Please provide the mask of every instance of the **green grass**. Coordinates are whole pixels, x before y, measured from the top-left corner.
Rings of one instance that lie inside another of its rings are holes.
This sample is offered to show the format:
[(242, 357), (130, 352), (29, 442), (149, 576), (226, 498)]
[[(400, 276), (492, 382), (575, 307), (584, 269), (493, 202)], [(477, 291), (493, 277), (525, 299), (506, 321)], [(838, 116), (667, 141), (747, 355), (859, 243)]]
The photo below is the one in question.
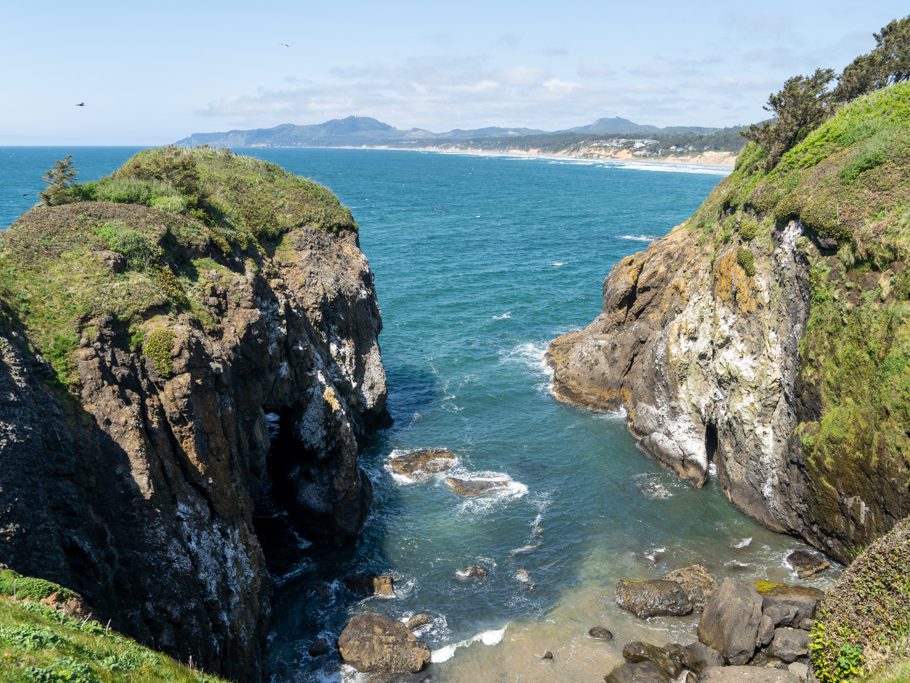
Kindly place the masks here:
[[(147, 332), (147, 321), (159, 316), (184, 319), (210, 333), (218, 330), (217, 314), (207, 308), (208, 293), (194, 262), (214, 263), (221, 272), (243, 272), (248, 264), (258, 273), (267, 252), (280, 246), (285, 234), (304, 225), (329, 231), (357, 231), (350, 213), (325, 187), (293, 175), (274, 165), (221, 150), (164, 148), (141, 151), (109, 177), (69, 189), (69, 203), (30, 210), (0, 236), (0, 313), (9, 323), (23, 326), (34, 349), (49, 362), (60, 385), (73, 390), (78, 382), (77, 354), (80, 345), (93, 343), (100, 327), (113, 330), (116, 344), (132, 352), (138, 349)], [(161, 378), (171, 373), (158, 349), (153, 354)]]
[(0, 570), (0, 680), (16, 683), (101, 683), (120, 681), (166, 681), (206, 683), (217, 683), (220, 679), (191, 669), (164, 655), (153, 651), (107, 628), (97, 621), (74, 618), (38, 601), (54, 593), (68, 597), (75, 596), (73, 592), (47, 581), (21, 576), (9, 570)]

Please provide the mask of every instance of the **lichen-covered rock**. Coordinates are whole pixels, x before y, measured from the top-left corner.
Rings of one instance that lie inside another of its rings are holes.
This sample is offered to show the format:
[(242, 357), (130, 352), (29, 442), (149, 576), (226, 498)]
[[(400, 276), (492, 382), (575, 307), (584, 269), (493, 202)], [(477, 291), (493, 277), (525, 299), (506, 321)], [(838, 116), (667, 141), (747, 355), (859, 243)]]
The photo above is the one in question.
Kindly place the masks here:
[[(89, 200), (31, 210), (3, 234), (0, 268), (0, 561), (26, 574), (47, 577), (82, 593), (103, 620), (140, 641), (211, 671), (258, 681), (269, 612), (269, 577), (253, 521), (254, 511), (282, 511), (305, 532), (343, 541), (358, 532), (370, 502), (369, 484), (357, 465), (358, 450), (372, 429), (386, 421), (386, 387), (377, 338), (381, 326), (371, 272), (359, 247), (353, 218), (328, 191), (265, 163), (214, 150), (161, 150), (142, 151), (110, 179), (164, 194), (160, 207)], [(108, 179), (80, 190), (85, 196), (104, 191)]]
[(802, 621), (814, 617), (818, 603), (825, 595), (824, 591), (814, 587), (770, 582), (757, 582), (756, 587), (761, 595), (763, 612), (771, 618), (776, 626), (788, 626), (799, 627)]
[(405, 625), (382, 615), (371, 613), (363, 613), (351, 618), (339, 637), (338, 646), (343, 661), (362, 672), (395, 674), (415, 673), (423, 669), (430, 658), (430, 649), (415, 637)]
[(640, 618), (646, 618), (654, 616), (682, 616), (692, 612), (693, 606), (684, 588), (678, 582), (660, 579), (650, 580), (619, 580), (616, 585), (615, 600), (618, 606), (631, 612)]
[(696, 564), (674, 570), (665, 575), (664, 579), (678, 583), (683, 587), (693, 606), (693, 610), (698, 611), (702, 610), (707, 600), (717, 589), (717, 582), (704, 566), (699, 564)]
[(720, 652), (728, 663), (735, 665), (744, 664), (751, 659), (756, 648), (757, 636), (762, 616), (762, 598), (752, 585), (747, 583), (727, 578), (705, 605), (698, 627), (698, 637), (701, 642)]

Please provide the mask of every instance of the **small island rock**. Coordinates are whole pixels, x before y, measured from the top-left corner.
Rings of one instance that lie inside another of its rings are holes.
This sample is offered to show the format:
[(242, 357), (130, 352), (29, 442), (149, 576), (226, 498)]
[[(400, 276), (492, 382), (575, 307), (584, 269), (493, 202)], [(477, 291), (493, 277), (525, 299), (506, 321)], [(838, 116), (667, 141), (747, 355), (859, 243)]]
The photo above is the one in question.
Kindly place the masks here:
[(361, 672), (398, 674), (420, 672), (430, 659), (430, 649), (411, 633), (405, 625), (386, 616), (374, 613), (362, 613), (351, 618), (339, 637), (338, 646), (342, 660)]
[(618, 606), (631, 612), (641, 618), (656, 616), (681, 616), (691, 613), (693, 606), (688, 596), (683, 588), (678, 582), (660, 579), (634, 581), (621, 580), (616, 583), (615, 601)]

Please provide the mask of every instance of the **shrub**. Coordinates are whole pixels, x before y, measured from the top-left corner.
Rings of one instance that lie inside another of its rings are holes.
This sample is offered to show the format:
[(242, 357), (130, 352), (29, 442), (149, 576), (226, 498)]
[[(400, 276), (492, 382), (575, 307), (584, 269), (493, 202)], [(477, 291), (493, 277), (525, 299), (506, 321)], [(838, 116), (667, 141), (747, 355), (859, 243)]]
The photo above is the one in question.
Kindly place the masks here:
[(747, 247), (742, 247), (737, 250), (736, 257), (737, 264), (742, 268), (749, 277), (755, 276), (754, 253)]
[(175, 339), (175, 333), (167, 328), (156, 328), (146, 336), (144, 347), (144, 354), (152, 363), (159, 376), (166, 379), (173, 374), (174, 368), (171, 353)]
[(72, 155), (67, 155), (64, 159), (56, 161), (53, 167), (45, 173), (44, 179), (48, 186), (44, 191), (39, 193), (39, 197), (45, 205), (51, 206), (72, 201), (71, 191), (77, 172), (73, 166)]
[(144, 271), (159, 261), (163, 254), (163, 250), (142, 233), (133, 229), (114, 223), (106, 223), (93, 228), (92, 232), (104, 241), (109, 249), (123, 255), (126, 259), (128, 267), (133, 270)]

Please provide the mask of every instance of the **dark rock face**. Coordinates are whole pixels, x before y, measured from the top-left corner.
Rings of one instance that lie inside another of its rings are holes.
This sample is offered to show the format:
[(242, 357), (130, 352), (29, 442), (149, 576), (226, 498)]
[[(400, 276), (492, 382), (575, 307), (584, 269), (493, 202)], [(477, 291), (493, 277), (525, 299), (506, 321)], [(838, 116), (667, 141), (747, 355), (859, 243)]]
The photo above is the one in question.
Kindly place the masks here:
[(698, 637), (701, 642), (720, 652), (729, 664), (738, 665), (747, 663), (751, 659), (756, 647), (757, 637), (762, 615), (762, 598), (752, 585), (731, 579), (726, 579), (715, 594), (707, 601), (698, 626)]
[(618, 606), (631, 612), (641, 618), (656, 616), (682, 616), (692, 612), (693, 606), (684, 588), (678, 582), (660, 579), (634, 581), (622, 580), (617, 581), (615, 599)]
[(387, 597), (394, 597), (394, 580), (392, 576), (386, 575), (379, 575), (371, 573), (360, 573), (347, 576), (343, 579), (345, 586), (352, 592), (361, 596), (368, 596), (375, 595)]
[[(377, 339), (381, 324), (370, 271), (353, 232), (330, 233), (302, 226), (284, 236), (282, 250), (254, 265), (224, 270), (212, 299), (218, 334), (206, 332), (181, 313), (171, 313), (166, 325), (174, 335), (169, 354), (174, 370), (163, 377), (153, 363), (124, 343), (125, 331), (109, 318), (94, 320), (77, 353), (75, 394), (48, 389), (48, 367), (28, 352), (28, 343), (11, 311), (0, 311), (0, 561), (24, 574), (48, 578), (80, 592), (114, 628), (185, 661), (190, 657), (205, 669), (257, 681), (268, 617), (268, 574), (253, 522), (254, 509), (265, 501), (284, 508), (300, 527), (338, 541), (357, 534), (370, 503), (369, 484), (357, 466), (357, 451), (371, 429), (385, 421), (386, 384)], [(265, 414), (279, 415), (280, 436), (271, 442)], [(101, 219), (107, 207), (91, 208)]]
[(404, 624), (375, 613), (364, 613), (352, 617), (339, 637), (338, 645), (342, 660), (362, 672), (398, 674), (419, 672), (430, 659), (430, 649), (413, 635)]

